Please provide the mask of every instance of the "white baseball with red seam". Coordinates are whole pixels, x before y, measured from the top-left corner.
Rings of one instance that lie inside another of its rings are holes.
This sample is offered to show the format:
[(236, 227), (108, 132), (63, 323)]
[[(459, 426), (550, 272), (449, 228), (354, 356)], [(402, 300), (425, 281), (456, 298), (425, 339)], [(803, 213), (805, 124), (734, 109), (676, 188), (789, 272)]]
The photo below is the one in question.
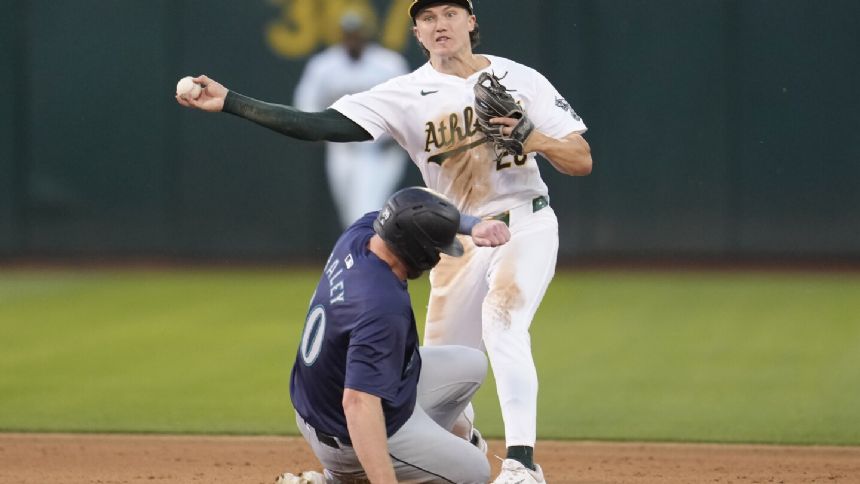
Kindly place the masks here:
[(186, 76), (179, 80), (176, 87), (176, 94), (185, 99), (196, 99), (200, 96), (202, 89), (200, 85), (194, 82), (192, 76)]

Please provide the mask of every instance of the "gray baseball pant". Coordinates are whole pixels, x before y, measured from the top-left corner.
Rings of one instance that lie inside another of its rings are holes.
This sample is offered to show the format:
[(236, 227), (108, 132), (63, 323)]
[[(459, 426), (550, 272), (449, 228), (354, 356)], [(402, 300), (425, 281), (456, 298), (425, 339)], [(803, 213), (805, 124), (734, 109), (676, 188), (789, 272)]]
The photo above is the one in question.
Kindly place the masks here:
[[(416, 483), (487, 483), (490, 477), (490, 467), (485, 454), (468, 441), (450, 433), (454, 423), (486, 377), (487, 361), (483, 352), (469, 347), (451, 345), (447, 346), (421, 347), (422, 367), (418, 385), (417, 401), (413, 414), (401, 428), (388, 439), (389, 452), (398, 481)], [(298, 428), (325, 469), (327, 482), (344, 484), (367, 483), (367, 478), (353, 448), (335, 439), (326, 439), (322, 443), (315, 429), (296, 414)]]

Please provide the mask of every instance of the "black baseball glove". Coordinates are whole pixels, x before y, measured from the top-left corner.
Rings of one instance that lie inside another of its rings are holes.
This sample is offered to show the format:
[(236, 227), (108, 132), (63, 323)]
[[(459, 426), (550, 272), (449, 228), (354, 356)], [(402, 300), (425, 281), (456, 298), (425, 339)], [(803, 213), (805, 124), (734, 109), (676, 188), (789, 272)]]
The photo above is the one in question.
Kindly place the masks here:
[[(493, 142), (499, 158), (506, 155), (523, 155), (525, 142), (534, 129), (534, 125), (505, 87), (500, 83), (500, 79), (493, 74), (483, 72), (474, 87), (475, 101), (475, 111), (477, 116), (479, 129)], [(504, 117), (520, 120), (509, 136), (502, 133), (504, 125), (490, 124), (489, 119)]]

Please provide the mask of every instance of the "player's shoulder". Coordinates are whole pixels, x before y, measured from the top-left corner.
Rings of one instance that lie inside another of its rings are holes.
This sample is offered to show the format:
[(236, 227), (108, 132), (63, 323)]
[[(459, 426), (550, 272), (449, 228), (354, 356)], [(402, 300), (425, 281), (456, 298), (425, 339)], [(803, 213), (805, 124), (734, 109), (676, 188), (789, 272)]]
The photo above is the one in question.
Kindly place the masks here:
[(447, 80), (448, 76), (444, 76), (434, 69), (429, 60), (415, 69), (399, 78), (400, 82), (405, 86), (409, 88), (413, 88), (419, 85), (435, 85), (449, 83), (452, 81)]
[(516, 89), (521, 89), (527, 86), (534, 90), (544, 89), (549, 82), (539, 71), (531, 67), (516, 61), (507, 58), (496, 56), (487, 56), (491, 61), (491, 67), (494, 73), (498, 76), (503, 77), (502, 83), (507, 86), (512, 83), (521, 86)]
[(355, 302), (360, 305), (362, 314), (396, 314), (407, 315), (411, 309), (411, 304), (406, 283), (398, 278), (388, 265), (368, 250), (356, 263), (358, 271), (354, 271), (349, 275), (347, 284), (355, 288)]
[(400, 91), (408, 89), (414, 86), (416, 81), (416, 71), (412, 71), (398, 76), (393, 77), (379, 84), (371, 89), (373, 91)]
[(310, 57), (307, 62), (308, 68), (330, 68), (331, 65), (339, 63), (344, 56), (343, 48), (338, 45), (332, 45), (318, 52)]
[(368, 293), (364, 299), (365, 309), (369, 312), (400, 314), (407, 314), (411, 308), (411, 304), (407, 289), (406, 283), (401, 280), (391, 271), (380, 270), (373, 273), (368, 277), (364, 279)]
[(317, 62), (330, 60), (334, 58), (338, 58), (344, 56), (344, 50), (341, 46), (336, 44), (321, 50), (315, 54), (311, 56), (310, 61), (315, 61)]
[(401, 61), (405, 62), (405, 58), (399, 53), (376, 43), (368, 45), (366, 49), (367, 54), (371, 55), (390, 62), (397, 62)]
[[(379, 211), (373, 211), (365, 214), (354, 222), (343, 232), (338, 241), (338, 245), (344, 244), (352, 246), (354, 244), (358, 243), (359, 240), (368, 238), (374, 233), (373, 224)], [(354, 246), (349, 248), (354, 250)]]
[(484, 55), (490, 60), (492, 68), (496, 71), (497, 75), (501, 75), (505, 72), (508, 72), (521, 75), (528, 75), (539, 74), (538, 71), (531, 67), (508, 58), (492, 55)]
[(386, 73), (390, 77), (398, 76), (406, 73), (410, 70), (408, 62), (404, 56), (395, 51), (374, 43), (370, 45), (366, 48), (365, 55), (368, 63), (374, 65), (376, 69)]

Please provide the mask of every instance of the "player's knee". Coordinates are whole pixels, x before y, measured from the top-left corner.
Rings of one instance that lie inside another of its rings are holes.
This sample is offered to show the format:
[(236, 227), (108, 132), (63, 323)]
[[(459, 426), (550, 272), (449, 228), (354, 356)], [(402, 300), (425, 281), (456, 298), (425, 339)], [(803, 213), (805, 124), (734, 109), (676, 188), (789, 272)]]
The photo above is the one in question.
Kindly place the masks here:
[(460, 382), (472, 382), (480, 384), (484, 381), (488, 367), (487, 358), (483, 351), (466, 346), (452, 345), (442, 346), (423, 346), (420, 350), (423, 363), (422, 374), (431, 374), (432, 369), (445, 371), (445, 377)]
[(483, 484), (490, 481), (490, 473), (491, 471), (489, 463), (485, 457), (474, 464), (460, 477), (463, 479), (456, 482), (473, 483), (479, 483)]
[(484, 337), (484, 343), (490, 355), (516, 355), (531, 351), (531, 338), (527, 329), (508, 329), (493, 331), (486, 331)]
[(490, 475), (491, 469), (488, 461), (485, 455), (479, 453), (480, 458), (476, 457), (460, 464), (454, 472), (448, 473), (444, 476), (447, 480), (459, 483), (478, 484), (476, 483), (485, 484), (490, 482)]
[(468, 347), (461, 346), (457, 348), (457, 356), (458, 362), (468, 380), (478, 382), (482, 382), (486, 376), (488, 367), (487, 358), (483, 351)]

